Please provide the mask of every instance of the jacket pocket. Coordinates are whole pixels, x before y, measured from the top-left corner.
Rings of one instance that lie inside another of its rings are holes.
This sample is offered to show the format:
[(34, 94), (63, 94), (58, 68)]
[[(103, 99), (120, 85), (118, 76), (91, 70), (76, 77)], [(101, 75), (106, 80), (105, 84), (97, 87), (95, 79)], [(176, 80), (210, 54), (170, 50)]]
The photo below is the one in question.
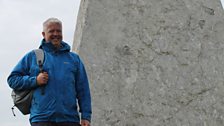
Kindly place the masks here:
[(77, 66), (75, 64), (71, 64), (70, 63), (66, 64), (63, 64), (64, 72), (65, 72), (64, 75), (65, 80), (70, 81), (69, 83), (73, 83), (71, 82), (75, 81), (75, 76), (77, 72)]
[(52, 111), (54, 110), (56, 101), (55, 98), (50, 95), (46, 93), (47, 94), (43, 95), (39, 94), (41, 93), (35, 92), (33, 96), (32, 107), (33, 110), (37, 112), (35, 113), (40, 113), (45, 112)]

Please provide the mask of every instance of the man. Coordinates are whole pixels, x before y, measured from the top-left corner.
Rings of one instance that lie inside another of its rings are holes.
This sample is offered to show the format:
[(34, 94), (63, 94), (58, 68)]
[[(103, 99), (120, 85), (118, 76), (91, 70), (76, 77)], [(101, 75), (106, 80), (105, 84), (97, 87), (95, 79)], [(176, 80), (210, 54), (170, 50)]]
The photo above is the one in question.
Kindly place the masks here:
[[(70, 51), (70, 46), (61, 40), (63, 39), (62, 32), (62, 25), (61, 21), (56, 18), (50, 18), (43, 23), (43, 39), (41, 43), (40, 48), (44, 50), (44, 57), (43, 72), (40, 72), (38, 66), (36, 62), (36, 57), (34, 51), (32, 51), (26, 54), (15, 67), (11, 73), (8, 78), (8, 83), (11, 88), (18, 90), (27, 90), (34, 89), (34, 92), (30, 110), (30, 120), (31, 126), (80, 126), (80, 114), (81, 116), (81, 126), (90, 126), (91, 114), (92, 113), (91, 106), (91, 101), (89, 85), (85, 69), (83, 64), (78, 55)], [(77, 110), (79, 107), (79, 112)]]

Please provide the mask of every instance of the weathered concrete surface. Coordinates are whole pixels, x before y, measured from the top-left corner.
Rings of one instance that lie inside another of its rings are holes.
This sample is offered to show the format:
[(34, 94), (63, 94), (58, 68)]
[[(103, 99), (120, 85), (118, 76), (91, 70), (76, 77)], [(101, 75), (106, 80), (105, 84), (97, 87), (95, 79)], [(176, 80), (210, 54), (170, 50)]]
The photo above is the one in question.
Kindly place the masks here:
[(82, 0), (79, 14), (77, 27), (74, 40), (73, 50), (78, 50), (86, 65), (91, 85), (93, 108), (93, 114), (92, 125), (95, 126), (224, 126), (224, 24), (224, 17), (222, 7), (219, 0)]

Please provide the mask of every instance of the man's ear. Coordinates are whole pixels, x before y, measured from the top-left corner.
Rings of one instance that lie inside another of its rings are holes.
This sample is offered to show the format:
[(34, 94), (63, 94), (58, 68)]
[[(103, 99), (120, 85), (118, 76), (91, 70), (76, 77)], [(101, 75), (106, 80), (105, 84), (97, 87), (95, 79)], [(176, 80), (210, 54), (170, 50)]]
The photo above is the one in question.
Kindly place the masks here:
[(45, 32), (42, 32), (42, 36), (45, 37)]

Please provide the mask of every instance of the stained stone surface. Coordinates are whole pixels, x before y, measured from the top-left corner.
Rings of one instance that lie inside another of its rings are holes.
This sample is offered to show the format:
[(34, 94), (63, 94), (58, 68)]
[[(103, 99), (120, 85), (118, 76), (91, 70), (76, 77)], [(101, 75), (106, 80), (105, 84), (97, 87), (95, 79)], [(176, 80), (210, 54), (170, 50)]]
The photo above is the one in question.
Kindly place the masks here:
[(82, 0), (81, 2), (74, 40), (73, 50), (78, 52), (86, 65), (91, 88), (93, 112), (92, 122), (92, 126), (224, 126), (224, 14), (220, 0)]

